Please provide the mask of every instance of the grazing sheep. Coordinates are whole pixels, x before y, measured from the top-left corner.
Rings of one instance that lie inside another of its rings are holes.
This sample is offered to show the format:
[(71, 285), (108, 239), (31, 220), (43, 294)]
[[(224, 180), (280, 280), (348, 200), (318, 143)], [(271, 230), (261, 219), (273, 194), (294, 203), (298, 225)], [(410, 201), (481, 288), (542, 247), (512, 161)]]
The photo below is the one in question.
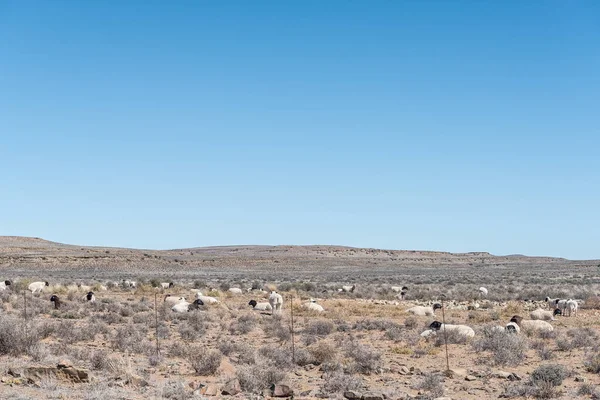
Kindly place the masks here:
[(437, 303), (436, 303), (432, 306), (415, 306), (406, 310), (406, 312), (410, 313), (416, 316), (435, 316), (435, 310), (440, 309), (442, 308), (441, 304)]
[(6, 281), (0, 282), (0, 291), (4, 291), (5, 290), (10, 286), (12, 285), (12, 281), (8, 280), (4, 280)]
[(163, 282), (161, 283), (160, 284), (161, 288), (164, 289), (168, 289), (173, 287), (174, 285), (174, 283), (172, 282)]
[(238, 288), (229, 288), (228, 291), (233, 294), (241, 294), (243, 293), (242, 289)]
[(391, 290), (397, 293), (400, 293), (402, 291), (402, 287), (398, 286), (391, 286)]
[(560, 309), (562, 312), (563, 317), (565, 314), (567, 303), (568, 300), (566, 299), (556, 299), (555, 302), (555, 307), (556, 309)]
[(547, 320), (551, 321), (555, 320), (555, 316), (561, 314), (561, 310), (557, 309), (553, 311), (545, 310), (538, 308), (530, 313), (530, 319), (533, 320)]
[(32, 282), (28, 287), (29, 290), (33, 293), (42, 292), (45, 287), (49, 286), (49, 283), (47, 282)]
[(318, 313), (324, 312), (324, 308), (320, 305), (316, 303), (316, 300), (311, 298), (309, 302), (307, 302), (303, 303), (303, 307), (311, 311), (320, 312)]
[(488, 289), (484, 287), (480, 287), (478, 290), (480, 297), (486, 297), (488, 294)]
[(260, 311), (272, 311), (271, 303), (267, 302), (261, 302), (259, 303), (255, 301), (257, 300), (250, 300), (248, 304), (249, 305), (255, 310)]
[(50, 301), (54, 303), (54, 308), (57, 309), (61, 306), (61, 302), (58, 296), (57, 295), (53, 295), (50, 297)]
[(564, 315), (570, 317), (574, 315), (575, 316), (577, 315), (578, 305), (577, 301), (570, 299), (566, 302), (564, 314)]
[(185, 302), (186, 301), (185, 297), (177, 296), (169, 294), (167, 294), (164, 298), (163, 302), (169, 304), (169, 305), (173, 305), (181, 302)]
[(525, 320), (520, 316), (516, 315), (511, 318), (510, 322), (514, 322), (525, 332), (529, 331), (548, 332), (552, 332), (554, 328), (551, 324), (545, 321), (541, 320)]
[(434, 321), (429, 325), (429, 329), (433, 331), (445, 331), (449, 333), (454, 332), (462, 336), (466, 337), (471, 338), (475, 336), (475, 332), (470, 326), (463, 325), (444, 324), (438, 321)]
[(86, 296), (86, 299), (88, 302), (95, 303), (96, 299), (94, 293), (91, 291), (89, 291)]
[(219, 303), (219, 300), (214, 297), (208, 296), (204, 296), (199, 290), (196, 294), (195, 298), (202, 301), (205, 304), (214, 304)]
[(282, 311), (283, 301), (283, 297), (278, 293), (276, 291), (272, 291), (269, 297), (269, 302), (272, 308), (272, 314), (279, 313), (283, 312)]
[(551, 309), (555, 309), (556, 307), (556, 303), (559, 299), (558, 298), (554, 298), (546, 297), (544, 301), (548, 304), (548, 308)]
[(353, 293), (356, 287), (356, 285), (351, 285), (353, 286), (347, 285), (343, 285), (341, 289), (342, 292), (346, 292)]

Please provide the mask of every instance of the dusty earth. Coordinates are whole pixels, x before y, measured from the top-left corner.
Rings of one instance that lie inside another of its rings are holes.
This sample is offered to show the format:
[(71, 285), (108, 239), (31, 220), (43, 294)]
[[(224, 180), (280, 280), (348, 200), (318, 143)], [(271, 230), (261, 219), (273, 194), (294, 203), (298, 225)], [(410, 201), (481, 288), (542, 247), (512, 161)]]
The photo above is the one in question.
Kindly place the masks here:
[[(0, 293), (0, 399), (32, 399), (253, 398), (272, 397), (272, 384), (289, 386), (296, 399), (322, 398), (415, 399), (578, 398), (600, 398), (600, 349), (600, 314), (598, 260), (578, 261), (541, 257), (509, 256), (499, 257), (484, 253), (453, 254), (437, 252), (399, 251), (322, 246), (246, 246), (157, 251), (71, 246), (32, 238), (0, 237), (0, 280), (12, 279), (12, 286)], [(541, 305), (545, 296), (585, 299), (576, 317), (558, 317), (550, 334), (517, 335), (490, 334), (489, 327), (505, 325), (513, 314), (528, 316), (530, 310)], [(404, 311), (413, 305), (439, 301), (446, 295), (444, 315), (448, 322), (465, 324), (475, 328), (476, 337), (467, 341), (450, 336), (448, 360), (452, 373), (446, 373), (445, 347), (441, 337), (425, 340), (419, 335), (435, 318), (411, 316)], [(266, 301), (266, 295), (258, 290), (236, 296), (226, 290), (230, 287), (265, 289), (278, 287), (285, 300), (282, 316), (251, 310), (248, 300)], [(183, 314), (173, 313), (161, 300), (166, 293), (184, 296), (191, 301), (198, 290), (218, 298), (221, 303)], [(112, 287), (102, 291), (99, 285), (124, 279), (137, 280), (138, 288)], [(44, 293), (32, 294), (25, 289), (30, 281), (50, 281)], [(301, 304), (314, 297), (326, 310), (321, 314), (308, 311)], [(84, 301), (85, 292), (76, 284), (94, 285), (96, 304)], [(391, 285), (409, 286), (406, 300), (399, 300)], [(64, 365), (86, 377), (82, 382), (63, 372)], [(62, 300), (61, 308), (55, 310), (48, 297), (55, 292)], [(152, 286), (160, 282), (175, 282), (175, 287), (165, 291)], [(486, 299), (478, 298), (477, 290), (482, 284), (491, 291)], [(357, 285), (354, 293), (338, 292), (341, 285)]]

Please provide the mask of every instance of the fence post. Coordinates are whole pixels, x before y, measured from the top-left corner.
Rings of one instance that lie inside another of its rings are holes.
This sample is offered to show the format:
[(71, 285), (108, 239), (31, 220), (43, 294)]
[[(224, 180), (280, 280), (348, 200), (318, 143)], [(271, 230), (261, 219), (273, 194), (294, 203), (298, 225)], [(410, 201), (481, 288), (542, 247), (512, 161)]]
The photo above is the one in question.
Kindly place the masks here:
[(26, 290), (23, 290), (24, 304), (24, 319), (27, 320), (27, 309), (26, 294)]
[(155, 309), (154, 307), (155, 313), (155, 324), (156, 348), (156, 352), (158, 358), (160, 355), (159, 339), (158, 332), (158, 319), (157, 300), (157, 294), (155, 291), (154, 296), (154, 301)]
[(291, 331), (292, 351), (292, 360), (294, 367), (295, 365), (295, 351), (294, 330), (294, 326), (293, 305), (293, 295), (291, 295), (290, 297), (290, 301), (291, 321)]
[(445, 309), (444, 302), (445, 294), (441, 295), (442, 312), (442, 316), (443, 330), (445, 347), (446, 361), (447, 371), (446, 369), (446, 374), (450, 373), (449, 363), (449, 359), (447, 341), (447, 334), (445, 324)]

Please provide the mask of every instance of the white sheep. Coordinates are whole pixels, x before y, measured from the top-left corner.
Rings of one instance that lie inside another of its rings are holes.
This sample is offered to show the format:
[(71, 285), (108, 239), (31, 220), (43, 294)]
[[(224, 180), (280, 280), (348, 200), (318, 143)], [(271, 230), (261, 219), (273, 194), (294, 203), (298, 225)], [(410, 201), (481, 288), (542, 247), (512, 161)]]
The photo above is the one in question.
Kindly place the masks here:
[(511, 333), (520, 333), (520, 326), (515, 322), (509, 322), (504, 328), (505, 331)]
[(29, 284), (28, 288), (32, 293), (36, 293), (41, 292), (43, 291), (45, 287), (49, 286), (49, 283), (47, 282), (34, 282), (30, 284)]
[(556, 299), (555, 302), (555, 308), (561, 310), (563, 316), (565, 313), (567, 305), (568, 300), (566, 299)]
[[(444, 324), (438, 321), (433, 321), (429, 326), (430, 331), (439, 332), (456, 333), (467, 338), (471, 338), (475, 336), (475, 332), (470, 326), (462, 325)], [(424, 331), (420, 336), (424, 336)]]
[(12, 281), (8, 280), (7, 280), (0, 282), (0, 291), (4, 291), (5, 290), (12, 285)]
[(255, 300), (250, 300), (248, 304), (249, 305), (255, 310), (260, 311), (271, 311), (272, 309), (271, 304), (268, 302), (258, 302)]
[(566, 302), (565, 309), (562, 315), (568, 316), (570, 317), (574, 315), (575, 316), (577, 315), (578, 305), (577, 301), (570, 299)]
[(124, 280), (122, 281), (125, 288), (136, 288), (137, 284), (136, 281)]
[(243, 293), (242, 289), (238, 288), (229, 288), (228, 291), (233, 294), (241, 294)]
[(163, 282), (161, 283), (160, 284), (161, 288), (164, 289), (168, 289), (173, 287), (174, 285), (174, 283), (172, 282)]
[(342, 292), (346, 292), (353, 293), (356, 287), (356, 285), (343, 285), (341, 289)]
[(282, 311), (283, 301), (283, 297), (278, 293), (276, 291), (272, 291), (270, 295), (269, 296), (269, 302), (272, 308), (272, 314), (279, 313), (283, 312)]
[(391, 290), (397, 293), (400, 293), (402, 291), (402, 287), (400, 286), (391, 286)]
[(555, 309), (556, 307), (556, 303), (559, 299), (558, 298), (554, 298), (546, 297), (544, 301), (547, 303), (549, 309)]
[(181, 302), (185, 302), (186, 301), (185, 297), (177, 296), (169, 294), (167, 294), (164, 298), (164, 303), (166, 303), (170, 305), (173, 305)]
[(552, 325), (546, 321), (540, 320), (524, 320), (521, 316), (516, 315), (511, 318), (510, 322), (514, 322), (525, 332), (529, 331), (546, 332), (552, 332), (554, 329)]
[(533, 320), (546, 320), (551, 321), (555, 320), (555, 316), (561, 314), (561, 310), (557, 309), (553, 311), (545, 310), (539, 308), (529, 313), (531, 314), (530, 315), (530, 319)]
[(214, 304), (219, 303), (219, 300), (214, 297), (208, 296), (204, 296), (199, 290), (196, 294), (195, 298), (202, 301), (205, 304)]
[(440, 309), (442, 308), (441, 304), (437, 303), (436, 303), (432, 306), (415, 306), (406, 310), (406, 312), (410, 313), (416, 316), (435, 316), (435, 310)]
[(478, 290), (480, 297), (487, 297), (488, 293), (488, 289), (484, 287), (480, 287)]
[(323, 307), (320, 305), (316, 303), (316, 300), (311, 298), (310, 301), (303, 303), (303, 307), (311, 311), (317, 312), (320, 313), (325, 311)]
[(180, 301), (172, 306), (171, 309), (173, 312), (182, 313), (188, 312), (190, 308), (191, 303), (190, 303), (186, 301)]

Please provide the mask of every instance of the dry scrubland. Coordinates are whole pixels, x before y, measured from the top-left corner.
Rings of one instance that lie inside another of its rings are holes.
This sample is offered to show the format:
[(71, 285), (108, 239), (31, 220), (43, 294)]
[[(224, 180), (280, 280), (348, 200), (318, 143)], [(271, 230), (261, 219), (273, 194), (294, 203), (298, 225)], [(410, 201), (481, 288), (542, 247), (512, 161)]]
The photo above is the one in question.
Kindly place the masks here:
[[(433, 399), (443, 396), (453, 399), (534, 398), (600, 398), (600, 310), (600, 273), (597, 260), (576, 262), (562, 259), (517, 256), (497, 257), (484, 253), (453, 254), (431, 252), (393, 251), (320, 246), (253, 246), (157, 251), (69, 246), (31, 238), (0, 237), (0, 279), (16, 281), (12, 288), (0, 293), (0, 398), (7, 399), (53, 398), (57, 399), (218, 398), (202, 392), (229, 390), (242, 389), (236, 398), (257, 398), (271, 394), (270, 386), (275, 383), (293, 388), (295, 398), (343, 398), (344, 391), (354, 391), (368, 398)], [(444, 344), (440, 337), (426, 340), (418, 336), (434, 318), (410, 316), (403, 311), (418, 302), (438, 300), (443, 293), (447, 299), (471, 303), (480, 285), (489, 288), (489, 296), (476, 311), (446, 308), (446, 321), (473, 326), (477, 335), (469, 341), (450, 335), (448, 349), (453, 376), (445, 376)], [(558, 317), (552, 333), (529, 336), (490, 332), (489, 326), (504, 325), (514, 313), (527, 317), (533, 305), (524, 300), (542, 300), (545, 296), (587, 299), (576, 317)], [(152, 286), (170, 280), (177, 285), (164, 293), (182, 294), (193, 301), (192, 287), (219, 298), (221, 302), (190, 313), (175, 314), (161, 302), (163, 291)], [(275, 285), (286, 300), (281, 318), (251, 310), (247, 301), (265, 297), (257, 294), (230, 295), (228, 287), (259, 288)], [(106, 291), (95, 290), (97, 303), (85, 303), (83, 291), (68, 290), (65, 286), (80, 283), (95, 285), (125, 279), (137, 280), (137, 290), (114, 286)], [(28, 281), (47, 280), (52, 286), (40, 295), (27, 293), (27, 320), (24, 316), (23, 289)], [(310, 297), (317, 298), (327, 312), (317, 315), (300, 307)], [(292, 357), (290, 297), (294, 295), (294, 327), (295, 361)], [(398, 301), (391, 285), (410, 287), (405, 301)], [(48, 297), (56, 292), (64, 303), (56, 311)], [(339, 286), (356, 284), (354, 293), (338, 293)], [(154, 294), (159, 292), (158, 318), (155, 320)], [(80, 378), (86, 382), (72, 383), (65, 371)], [(155, 352), (157, 335), (161, 353)]]

